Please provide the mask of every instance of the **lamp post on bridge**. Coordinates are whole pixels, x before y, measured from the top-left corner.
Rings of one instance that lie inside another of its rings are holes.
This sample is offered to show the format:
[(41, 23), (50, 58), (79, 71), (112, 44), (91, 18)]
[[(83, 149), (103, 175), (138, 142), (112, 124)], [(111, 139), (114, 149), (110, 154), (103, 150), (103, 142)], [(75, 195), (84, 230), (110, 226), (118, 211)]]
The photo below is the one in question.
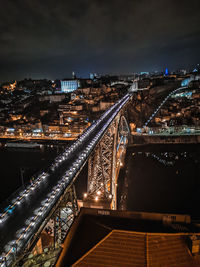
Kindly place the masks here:
[(2, 261), (0, 261), (1, 263), (5, 263), (5, 267), (8, 267), (7, 262), (6, 256), (4, 252), (2, 255)]
[(16, 262), (17, 254), (17, 246), (16, 241), (13, 245), (12, 249), (14, 253), (14, 259)]

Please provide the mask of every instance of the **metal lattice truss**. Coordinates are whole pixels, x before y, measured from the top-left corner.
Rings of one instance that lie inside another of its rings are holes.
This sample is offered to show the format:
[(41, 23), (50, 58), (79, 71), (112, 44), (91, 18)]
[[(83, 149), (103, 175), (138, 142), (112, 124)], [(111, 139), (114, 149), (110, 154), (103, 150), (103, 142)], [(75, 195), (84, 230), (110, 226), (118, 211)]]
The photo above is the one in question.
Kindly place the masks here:
[(49, 215), (47, 219), (44, 221), (46, 222), (38, 231), (35, 235), (32, 241), (27, 248), (27, 253), (32, 247), (33, 249), (35, 241), (39, 238), (42, 231), (50, 227), (51, 233), (50, 235), (54, 237), (54, 246), (58, 245), (62, 243), (66, 234), (76, 215), (78, 210), (77, 198), (76, 197), (75, 188), (73, 184), (65, 191), (65, 192), (61, 197), (54, 209)]
[(94, 199), (98, 194), (100, 198), (101, 197), (106, 197), (112, 194), (111, 182), (112, 168), (113, 157), (114, 139), (114, 135), (112, 127), (110, 127), (107, 131), (104, 136), (100, 142), (97, 146), (95, 150), (92, 154), (89, 159), (88, 168), (88, 189), (87, 191), (89, 196), (94, 196)]
[[(58, 202), (58, 203), (54, 209), (49, 215), (45, 222), (35, 235), (32, 240), (32, 241), (27, 247), (23, 254), (16, 260), (13, 266), (22, 266), (21, 263), (25, 264), (24, 266), (41, 266), (41, 258), (44, 260), (44, 248), (37, 244), (41, 244), (40, 238), (43, 231), (45, 231), (49, 236), (53, 238), (53, 244), (48, 244), (46, 249), (49, 251), (45, 252), (45, 257), (49, 258), (48, 257), (48, 252), (49, 252), (51, 257), (54, 253), (56, 260), (57, 254), (60, 250), (59, 251), (60, 246), (63, 242), (70, 227), (78, 211), (78, 207), (75, 189), (73, 183), (64, 193)], [(31, 257), (32, 265), (29, 265), (30, 259), (28, 256), (34, 254), (34, 257)]]
[(60, 244), (62, 244), (64, 240), (68, 230), (70, 227), (78, 210), (77, 200), (74, 186), (73, 184), (64, 196), (57, 209), (53, 215), (54, 223), (54, 237), (55, 243)]
[(116, 209), (116, 190), (117, 176), (116, 178), (117, 172), (116, 170), (117, 166), (117, 149), (120, 144), (126, 145), (127, 141), (123, 141), (128, 137), (130, 131), (125, 117), (119, 114), (112, 123), (97, 146), (95, 150), (90, 157), (88, 163), (88, 183), (87, 196), (91, 199), (95, 200), (104, 199), (111, 200), (112, 202), (111, 206)]
[(126, 119), (123, 115), (122, 117), (121, 115), (119, 124), (118, 129), (118, 134), (121, 136), (127, 137), (130, 133), (130, 130)]

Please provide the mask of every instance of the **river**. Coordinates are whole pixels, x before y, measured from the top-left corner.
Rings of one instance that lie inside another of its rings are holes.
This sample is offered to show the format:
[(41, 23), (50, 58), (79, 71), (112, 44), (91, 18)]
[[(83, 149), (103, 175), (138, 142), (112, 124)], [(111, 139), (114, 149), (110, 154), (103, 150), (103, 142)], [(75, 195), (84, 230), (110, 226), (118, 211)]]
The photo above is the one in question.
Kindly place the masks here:
[(62, 147), (52, 146), (54, 147), (47, 147), (47, 146), (42, 149), (27, 149), (15, 148), (17, 149), (9, 148), (0, 148), (0, 161), (1, 163), (0, 168), (1, 172), (0, 177), (0, 203), (6, 199), (15, 191), (24, 184), (28, 183), (33, 175), (37, 173), (40, 169), (45, 167), (57, 154), (61, 151)]
[[(152, 146), (142, 146), (135, 148), (128, 148), (126, 155), (124, 168), (120, 171), (118, 193), (118, 205), (119, 209), (124, 209), (134, 211), (147, 211), (169, 213), (176, 213), (189, 214), (195, 219), (200, 219), (200, 212), (198, 206), (200, 202), (200, 145), (156, 145)], [(1, 167), (0, 184), (0, 202), (2, 202), (10, 196), (15, 191), (22, 186), (22, 178), (20, 172), (21, 167), (24, 171), (23, 175), (24, 183), (28, 183), (33, 175), (46, 166), (58, 153), (62, 151), (63, 147), (53, 146), (38, 150), (30, 149), (10, 149), (0, 148)], [(83, 193), (86, 192), (87, 176), (87, 163), (81, 173), (76, 183), (76, 187), (78, 198), (82, 198)]]
[(136, 211), (158, 212), (165, 213), (174, 213), (189, 214), (194, 219), (200, 219), (200, 211), (199, 207), (200, 199), (200, 145), (156, 145), (152, 146), (144, 146), (128, 149), (127, 152), (125, 161), (126, 163), (120, 174), (119, 181), (119, 192), (118, 196), (120, 209)]

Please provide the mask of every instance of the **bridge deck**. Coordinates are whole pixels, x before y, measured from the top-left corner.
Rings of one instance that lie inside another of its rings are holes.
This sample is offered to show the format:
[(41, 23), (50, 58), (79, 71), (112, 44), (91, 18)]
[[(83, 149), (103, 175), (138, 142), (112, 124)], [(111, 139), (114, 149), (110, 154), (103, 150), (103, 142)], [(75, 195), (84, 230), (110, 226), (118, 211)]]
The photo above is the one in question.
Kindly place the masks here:
[(103, 136), (105, 132), (116, 116), (130, 98), (131, 94), (127, 94), (119, 101), (102, 115), (99, 120), (89, 127), (87, 131), (75, 142), (70, 147), (66, 149), (64, 153), (56, 158), (54, 162), (45, 173), (40, 176), (31, 187), (28, 188), (3, 210), (0, 215), (0, 251), (2, 255), (6, 256), (7, 264), (9, 264), (14, 260), (16, 252), (19, 253), (27, 244), (53, 208), (66, 188), (72, 183), (80, 169), (87, 160), (91, 152)]

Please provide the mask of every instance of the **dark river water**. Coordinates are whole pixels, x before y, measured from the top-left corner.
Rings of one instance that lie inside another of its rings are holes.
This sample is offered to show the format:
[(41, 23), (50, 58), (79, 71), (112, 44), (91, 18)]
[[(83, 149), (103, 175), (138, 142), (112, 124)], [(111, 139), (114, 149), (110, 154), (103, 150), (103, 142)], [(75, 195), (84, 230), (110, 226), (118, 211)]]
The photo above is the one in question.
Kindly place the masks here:
[(200, 219), (200, 210), (199, 206), (200, 200), (200, 145), (180, 145), (162, 146), (149, 146), (127, 150), (126, 159), (126, 164), (123, 170), (121, 171), (119, 181), (119, 191), (118, 195), (119, 201), (119, 208), (134, 211), (143, 211), (167, 213), (173, 213), (190, 214), (193, 219)]
[[(6, 201), (6, 202), (10, 203), (9, 198), (13, 199), (12, 198), (12, 194), (18, 190), (23, 187), (23, 182), (25, 186), (30, 183), (30, 179), (37, 177), (37, 173), (44, 169), (49, 165), (58, 154), (62, 152), (67, 145), (61, 144), (63, 145), (46, 146), (42, 149), (38, 149), (4, 148), (0, 148), (0, 203), (1, 204)], [(78, 180), (76, 184), (77, 197), (81, 198), (87, 189), (87, 166), (85, 166), (81, 172)]]
[[(147, 146), (136, 148), (129, 148), (126, 153), (125, 166), (120, 172), (118, 191), (118, 205), (119, 209), (135, 211), (145, 211), (169, 213), (176, 213), (189, 214), (195, 219), (200, 219), (200, 210), (199, 206), (200, 200), (200, 145), (177, 145), (165, 146), (157, 145), (155, 146)], [(20, 168), (24, 168), (23, 178), (25, 183), (29, 183), (31, 177), (41, 169), (45, 167), (56, 155), (64, 149), (63, 145), (62, 147), (47, 147), (42, 150), (0, 149), (1, 168), (0, 179), (0, 203), (4, 201), (15, 191), (22, 186), (22, 178), (20, 174)], [(83, 193), (86, 192), (87, 180), (87, 166), (85, 166), (82, 171), (76, 183), (76, 187), (78, 198), (82, 198)]]
[[(28, 183), (33, 176), (35, 174), (42, 168), (44, 168), (56, 155), (62, 148), (53, 147), (53, 148), (47, 147), (43, 149), (23, 149), (19, 148), (15, 149), (11, 148), (0, 148), (0, 163), (1, 161), (0, 168), (1, 172), (0, 173), (0, 203), (4, 200), (16, 190), (24, 183)], [(22, 180), (23, 177), (23, 182)]]

